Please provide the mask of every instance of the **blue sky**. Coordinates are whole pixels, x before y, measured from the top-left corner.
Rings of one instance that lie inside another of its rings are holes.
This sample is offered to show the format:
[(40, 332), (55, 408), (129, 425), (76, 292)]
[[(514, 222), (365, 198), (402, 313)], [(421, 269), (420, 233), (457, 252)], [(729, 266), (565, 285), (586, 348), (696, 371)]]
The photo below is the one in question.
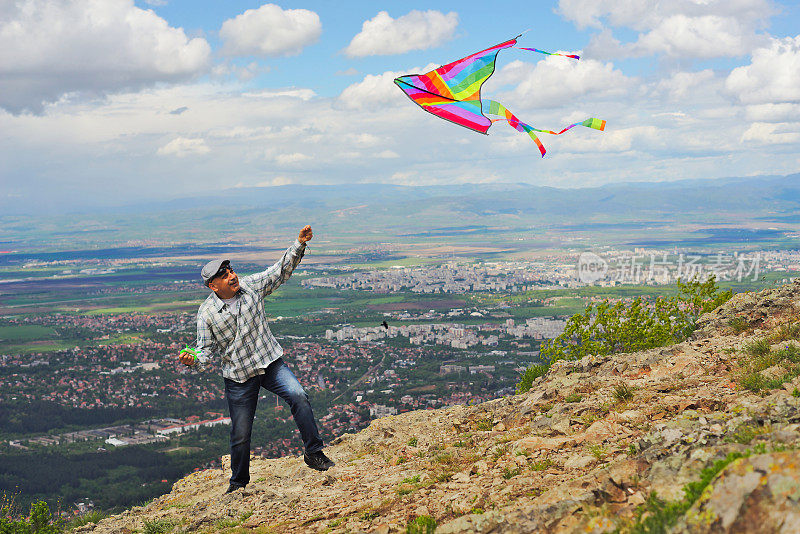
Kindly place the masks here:
[[(800, 169), (800, 5), (769, 0), (641, 0), (637, 1), (561, 0), (554, 2), (301, 2), (281, 3), (181, 0), (0, 0), (0, 147), (1, 205), (114, 204), (202, 194), (233, 187), (374, 182), (416, 185), (473, 182), (518, 182), (579, 188), (621, 181), (650, 181), (793, 173)], [(580, 53), (581, 62), (508, 49), (498, 56), (497, 71), (484, 87), (483, 95), (502, 102), (521, 119), (539, 128), (556, 129), (591, 116), (608, 120), (606, 132), (577, 128), (559, 137), (540, 136), (549, 153), (543, 160), (529, 138), (498, 122), (485, 137), (423, 113), (392, 84), (394, 76), (432, 68), (525, 32), (519, 45)]]

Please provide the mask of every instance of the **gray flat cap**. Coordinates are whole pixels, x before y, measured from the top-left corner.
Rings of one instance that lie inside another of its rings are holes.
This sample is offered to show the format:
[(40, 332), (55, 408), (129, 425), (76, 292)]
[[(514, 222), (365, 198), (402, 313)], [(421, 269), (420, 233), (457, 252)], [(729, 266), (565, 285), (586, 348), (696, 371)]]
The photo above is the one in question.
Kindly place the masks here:
[(201, 271), (201, 275), (204, 285), (207, 285), (210, 280), (217, 274), (221, 267), (226, 266), (230, 264), (230, 260), (226, 259), (216, 259), (209, 262), (203, 267)]

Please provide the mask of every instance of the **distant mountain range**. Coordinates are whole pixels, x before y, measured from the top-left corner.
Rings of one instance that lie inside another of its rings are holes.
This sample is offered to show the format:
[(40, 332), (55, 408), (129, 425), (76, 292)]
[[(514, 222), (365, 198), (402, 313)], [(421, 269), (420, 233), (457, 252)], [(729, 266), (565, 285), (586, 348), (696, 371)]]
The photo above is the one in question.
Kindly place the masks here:
[(538, 228), (596, 231), (618, 230), (675, 225), (727, 225), (732, 227), (763, 228), (779, 224), (784, 229), (800, 222), (800, 173), (786, 176), (769, 176), (646, 183), (623, 183), (590, 188), (566, 189), (511, 183), (414, 186), (359, 184), (308, 186), (304, 185), (227, 189), (214, 196), (197, 196), (159, 202), (137, 203), (110, 208), (88, 208), (68, 214), (69, 206), (46, 217), (32, 214), (36, 207), (6, 207), (0, 219), (6, 231), (0, 234), (0, 250), (32, 242), (95, 242), (105, 244), (122, 243), (138, 240), (175, 243), (233, 241), (264, 233), (287, 234), (307, 223), (332, 235), (375, 236), (418, 238), (482, 233), (486, 231)]

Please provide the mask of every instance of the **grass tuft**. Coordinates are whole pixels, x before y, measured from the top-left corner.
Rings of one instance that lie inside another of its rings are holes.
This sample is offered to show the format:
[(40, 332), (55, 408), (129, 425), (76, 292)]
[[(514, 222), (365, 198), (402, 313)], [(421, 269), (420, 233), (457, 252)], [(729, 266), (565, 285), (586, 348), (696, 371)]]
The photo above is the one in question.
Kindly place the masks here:
[(765, 356), (770, 353), (771, 350), (770, 345), (767, 340), (763, 339), (759, 339), (761, 340), (754, 341), (745, 346), (745, 353), (751, 356), (756, 357), (761, 357)]
[(613, 394), (616, 401), (620, 403), (628, 402), (633, 399), (634, 395), (634, 389), (629, 386), (625, 383), (621, 383), (615, 387)]
[(502, 476), (504, 479), (508, 480), (516, 476), (521, 472), (520, 468), (516, 468), (512, 469), (508, 467), (505, 467), (503, 471)]
[(735, 334), (737, 335), (749, 330), (750, 326), (748, 322), (744, 318), (740, 317), (736, 317), (728, 321), (728, 326), (730, 326)]
[(549, 459), (545, 459), (540, 461), (536, 461), (531, 464), (531, 469), (534, 471), (541, 471), (545, 470), (553, 465), (553, 462)]
[(145, 520), (143, 527), (143, 534), (165, 534), (171, 531), (177, 523), (173, 519), (163, 519)]
[(800, 340), (800, 323), (792, 323), (788, 324), (782, 325), (772, 334), (771, 338), (774, 342), (778, 342), (790, 340)]
[(426, 515), (422, 515), (415, 518), (407, 524), (406, 533), (409, 534), (434, 534), (436, 529), (436, 520), (432, 517)]

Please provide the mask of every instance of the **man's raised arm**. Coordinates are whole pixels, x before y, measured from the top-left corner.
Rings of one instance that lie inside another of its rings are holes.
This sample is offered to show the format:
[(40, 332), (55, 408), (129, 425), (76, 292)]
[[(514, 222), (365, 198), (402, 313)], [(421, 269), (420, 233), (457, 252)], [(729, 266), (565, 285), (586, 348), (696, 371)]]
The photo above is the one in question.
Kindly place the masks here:
[(311, 227), (307, 225), (301, 230), (297, 239), (286, 251), (281, 259), (273, 265), (262, 272), (247, 276), (242, 278), (243, 282), (257, 290), (263, 298), (267, 296), (289, 278), (296, 267), (300, 262), (304, 254), (306, 246), (306, 242), (313, 237)]

